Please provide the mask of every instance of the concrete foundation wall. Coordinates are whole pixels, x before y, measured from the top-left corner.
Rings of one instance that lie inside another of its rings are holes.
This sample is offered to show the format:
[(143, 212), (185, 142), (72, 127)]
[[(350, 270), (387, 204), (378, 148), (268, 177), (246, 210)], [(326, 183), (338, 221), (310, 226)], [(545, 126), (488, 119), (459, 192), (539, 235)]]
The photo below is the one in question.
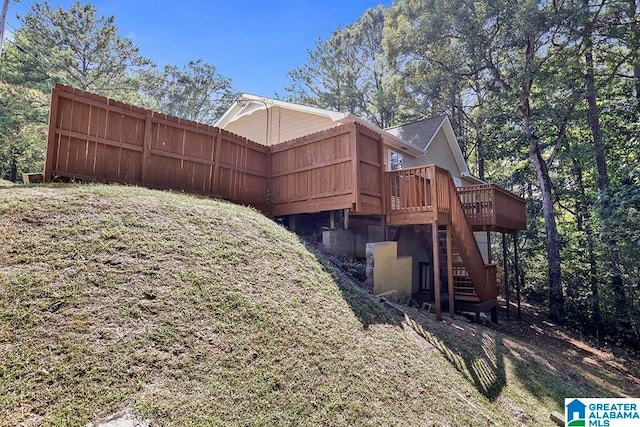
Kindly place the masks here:
[(324, 230), (322, 233), (322, 241), (323, 251), (331, 254), (337, 257), (355, 257), (354, 244), (354, 233), (350, 230), (337, 229), (335, 230)]
[(408, 256), (404, 256), (398, 257), (398, 249), (397, 242), (379, 242), (366, 244), (367, 254), (367, 265), (366, 269), (367, 283), (373, 287), (373, 293), (377, 295), (396, 290), (395, 295), (390, 295), (388, 299), (393, 299), (397, 301), (404, 295), (411, 295), (412, 291), (412, 257)]
[(369, 225), (366, 221), (355, 219), (353, 221), (353, 227), (347, 230), (341, 229), (322, 230), (322, 250), (337, 257), (362, 258), (366, 258), (366, 245), (369, 243), (379, 242), (383, 240), (382, 226)]

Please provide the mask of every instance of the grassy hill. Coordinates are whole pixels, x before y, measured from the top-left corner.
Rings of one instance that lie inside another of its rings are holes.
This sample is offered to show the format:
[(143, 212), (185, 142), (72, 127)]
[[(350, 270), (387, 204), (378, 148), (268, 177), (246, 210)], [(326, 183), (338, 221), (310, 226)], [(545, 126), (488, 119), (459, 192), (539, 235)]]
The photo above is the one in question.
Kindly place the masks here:
[(194, 196), (120, 186), (92, 185), (55, 185), (0, 188), (0, 420), (9, 425), (82, 425), (126, 408), (159, 425), (548, 425), (549, 412), (562, 409), (563, 397), (640, 395), (636, 361), (594, 349), (541, 321), (536, 324), (512, 323), (495, 330), (459, 320), (435, 321), (433, 315), (409, 309), (404, 317), (386, 309), (367, 294), (352, 285), (289, 232), (252, 209)]

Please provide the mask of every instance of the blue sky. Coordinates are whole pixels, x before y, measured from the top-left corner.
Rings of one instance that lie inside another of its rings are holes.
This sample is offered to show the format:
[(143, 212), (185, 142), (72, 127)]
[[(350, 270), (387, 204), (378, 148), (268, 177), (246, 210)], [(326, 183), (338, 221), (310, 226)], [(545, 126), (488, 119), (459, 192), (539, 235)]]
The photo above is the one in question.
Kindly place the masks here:
[[(307, 50), (312, 49), (317, 38), (327, 39), (336, 28), (355, 22), (364, 11), (380, 4), (390, 7), (392, 0), (318, 0), (314, 1), (298, 0), (247, 0), (207, 1), (185, 0), (172, 1), (134, 0), (124, 1), (110, 0), (94, 0), (94, 4), (101, 15), (114, 15), (120, 35), (132, 38), (140, 48), (140, 53), (161, 65), (168, 64), (182, 65), (190, 60), (200, 58), (216, 66), (219, 73), (232, 79), (235, 90), (272, 97), (276, 92), (283, 95), (290, 81), (286, 72), (304, 63), (307, 57)], [(10, 26), (17, 27), (16, 13), (24, 14), (35, 0), (21, 0), (10, 4), (8, 20)], [(73, 0), (49, 0), (52, 5), (67, 8)]]

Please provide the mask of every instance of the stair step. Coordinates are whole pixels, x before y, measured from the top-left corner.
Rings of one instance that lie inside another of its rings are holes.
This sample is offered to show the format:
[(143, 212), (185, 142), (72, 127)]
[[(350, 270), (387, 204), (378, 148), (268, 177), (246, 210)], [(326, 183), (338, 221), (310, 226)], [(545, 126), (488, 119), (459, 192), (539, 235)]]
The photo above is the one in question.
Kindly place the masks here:
[(471, 293), (472, 294), (476, 294), (476, 292), (474, 288), (468, 288), (454, 287), (454, 292), (459, 292), (467, 294)]
[(472, 302), (480, 302), (480, 301), (479, 297), (475, 296), (464, 295), (460, 295), (456, 294), (455, 296), (455, 300), (467, 301)]

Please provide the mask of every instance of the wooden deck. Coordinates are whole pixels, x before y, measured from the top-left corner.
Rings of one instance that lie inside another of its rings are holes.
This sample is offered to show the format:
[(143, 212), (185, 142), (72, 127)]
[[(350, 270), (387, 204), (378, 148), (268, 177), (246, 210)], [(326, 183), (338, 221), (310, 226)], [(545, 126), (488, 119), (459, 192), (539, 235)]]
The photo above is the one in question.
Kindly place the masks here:
[[(454, 292), (456, 300), (464, 300), (468, 302), (485, 303), (497, 299), (497, 270), (494, 264), (485, 265), (473, 232), (483, 230), (513, 232), (526, 227), (525, 205), (524, 200), (513, 194), (494, 185), (484, 185), (456, 188), (450, 173), (444, 169), (431, 165), (416, 168), (385, 172), (385, 180), (388, 195), (386, 207), (387, 223), (394, 226), (428, 224), (432, 224), (435, 228), (433, 234), (438, 235), (437, 226), (447, 226), (446, 242), (450, 293)], [(464, 275), (455, 273), (451, 260), (453, 253), (460, 257), (463, 263), (457, 270), (464, 270)], [(438, 264), (434, 248), (434, 268), (438, 271)], [(460, 280), (463, 275), (467, 280)]]
[[(445, 226), (450, 219), (451, 209), (451, 196), (448, 182), (449, 172), (434, 165), (386, 172), (385, 179), (388, 195), (386, 211), (388, 225), (403, 225), (422, 224), (436, 222)], [(526, 203), (524, 199), (494, 184), (456, 187), (457, 196), (462, 205), (467, 220), (474, 231), (495, 231), (511, 233), (521, 230), (526, 230)]]
[(524, 199), (494, 184), (487, 184), (462, 187), (456, 188), (468, 220), (474, 231), (494, 231), (512, 233), (510, 232), (527, 229), (526, 218), (526, 203)]

